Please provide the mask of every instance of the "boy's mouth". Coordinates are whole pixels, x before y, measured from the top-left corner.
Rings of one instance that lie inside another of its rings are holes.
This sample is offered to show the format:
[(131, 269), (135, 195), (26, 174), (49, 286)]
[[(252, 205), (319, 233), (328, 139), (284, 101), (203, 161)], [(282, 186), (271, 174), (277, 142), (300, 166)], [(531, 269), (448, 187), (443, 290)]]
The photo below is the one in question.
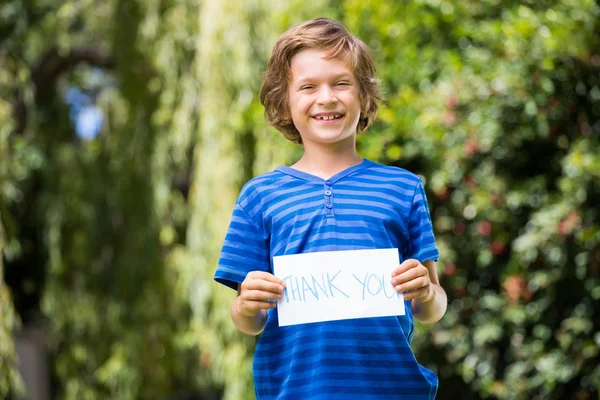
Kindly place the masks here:
[(319, 115), (313, 116), (314, 119), (322, 121), (328, 121), (340, 119), (344, 116), (341, 114), (330, 114), (328, 115)]

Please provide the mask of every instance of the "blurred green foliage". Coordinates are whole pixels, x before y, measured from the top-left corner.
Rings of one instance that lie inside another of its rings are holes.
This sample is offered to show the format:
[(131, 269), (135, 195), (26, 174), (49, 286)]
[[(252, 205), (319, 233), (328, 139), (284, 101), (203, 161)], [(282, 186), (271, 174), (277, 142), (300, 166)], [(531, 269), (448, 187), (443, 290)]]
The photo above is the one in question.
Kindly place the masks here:
[[(228, 318), (233, 292), (211, 282), (219, 249), (239, 187), (249, 178), (296, 159), (301, 151), (265, 125), (256, 92), (274, 40), (287, 26), (319, 15), (341, 19), (374, 50), (385, 98), (375, 126), (359, 137), (359, 151), (367, 158), (414, 171), (424, 177), (442, 260), (438, 263), (442, 284), (449, 296), (449, 310), (441, 322), (416, 334), (414, 345), (419, 360), (440, 376), (439, 398), (558, 399), (597, 399), (600, 386), (600, 73), (600, 6), (591, 0), (519, 1), (484, 0), (336, 1), (291, 2), (191, 0), (84, 1), (6, 0), (0, 6), (0, 223), (0, 251), (4, 253), (0, 283), (0, 398), (21, 391), (11, 336), (23, 324), (45, 320), (56, 399), (161, 398), (191, 395), (252, 399), (251, 359), (254, 339), (238, 334)], [(105, 116), (101, 134), (91, 141), (76, 136), (64, 96), (75, 86), (94, 93), (95, 103)]]
[(438, 242), (442, 250), (440, 268), (442, 283), (449, 295), (449, 310), (444, 319), (414, 345), (418, 356), (441, 376), (440, 398), (452, 398), (458, 389), (462, 398), (595, 398), (600, 387), (600, 232), (598, 175), (600, 171), (600, 75), (599, 8), (595, 2), (550, 1), (546, 2), (415, 1), (386, 3), (385, 7), (374, 7), (374, 2), (347, 3), (345, 21), (377, 51), (381, 80), (388, 96), (376, 130), (361, 139), (363, 155), (421, 173), (426, 180)]
[(599, 9), (595, 2), (465, 2), (415, 1), (410, 4), (389, 2), (387, 8), (361, 3), (347, 7), (346, 22), (378, 52), (381, 79), (388, 95), (377, 132), (362, 138), (363, 154), (422, 173), (427, 182), (436, 232), (443, 256), (439, 264), (443, 285), (448, 292), (450, 305), (447, 315), (415, 348), (420, 358), (441, 375), (440, 398), (451, 398), (458, 388), (462, 398), (593, 398), (600, 387), (599, 349), (600, 247), (598, 164), (600, 160), (600, 59), (598, 35)]

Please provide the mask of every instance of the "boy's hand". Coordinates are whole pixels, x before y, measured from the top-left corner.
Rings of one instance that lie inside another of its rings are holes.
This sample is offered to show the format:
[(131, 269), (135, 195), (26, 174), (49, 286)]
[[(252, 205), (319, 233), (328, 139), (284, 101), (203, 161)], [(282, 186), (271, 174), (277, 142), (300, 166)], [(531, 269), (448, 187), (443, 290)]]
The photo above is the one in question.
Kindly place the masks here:
[(409, 300), (418, 299), (418, 301), (424, 303), (430, 301), (435, 295), (428, 269), (416, 259), (408, 259), (403, 262), (392, 273), (392, 284), (399, 293), (404, 292), (403, 296), (405, 300)]
[(237, 302), (238, 302), (238, 313), (244, 316), (251, 317), (255, 316), (262, 310), (267, 310), (276, 307), (276, 300), (281, 300), (285, 284), (282, 280), (269, 273), (260, 271), (254, 271), (247, 274), (246, 278), (239, 286)]

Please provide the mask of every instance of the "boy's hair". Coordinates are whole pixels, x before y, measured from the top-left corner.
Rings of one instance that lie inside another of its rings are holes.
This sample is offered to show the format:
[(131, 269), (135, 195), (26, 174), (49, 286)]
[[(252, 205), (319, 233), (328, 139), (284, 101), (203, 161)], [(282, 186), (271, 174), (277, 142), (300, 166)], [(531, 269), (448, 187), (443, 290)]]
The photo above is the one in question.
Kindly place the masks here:
[(351, 34), (345, 26), (340, 22), (324, 18), (318, 18), (293, 26), (281, 35), (275, 44), (265, 75), (264, 82), (260, 92), (260, 100), (265, 109), (265, 116), (269, 123), (283, 133), (286, 138), (297, 144), (302, 144), (302, 139), (291, 118), (288, 103), (288, 85), (291, 77), (290, 72), (291, 60), (299, 52), (306, 49), (322, 49), (331, 51), (328, 57), (344, 61), (350, 66), (359, 85), (361, 112), (357, 128), (357, 134), (368, 128), (375, 118), (378, 106), (377, 102), (381, 97), (378, 81), (375, 76), (375, 65), (371, 51), (365, 43)]

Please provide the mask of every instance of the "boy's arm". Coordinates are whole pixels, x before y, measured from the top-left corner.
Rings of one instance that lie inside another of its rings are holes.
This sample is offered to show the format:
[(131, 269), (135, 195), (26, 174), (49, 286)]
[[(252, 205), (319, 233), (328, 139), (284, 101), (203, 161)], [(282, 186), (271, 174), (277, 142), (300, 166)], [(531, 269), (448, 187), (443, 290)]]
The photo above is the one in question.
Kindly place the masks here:
[(235, 326), (242, 332), (254, 336), (259, 335), (264, 329), (266, 322), (268, 310), (276, 307), (276, 300), (282, 299), (283, 289), (285, 285), (283, 281), (269, 273), (258, 271), (249, 272), (244, 282), (238, 285), (238, 294), (231, 307), (231, 316)]
[(440, 320), (446, 312), (447, 306), (447, 297), (445, 291), (440, 285), (435, 261), (431, 260), (427, 260), (422, 264), (426, 267), (429, 277), (429, 283), (428, 296), (414, 298), (411, 303), (414, 318), (423, 324), (432, 324)]
[(427, 260), (423, 264), (415, 259), (406, 259), (393, 273), (393, 278), (392, 283), (398, 292), (404, 293), (404, 300), (411, 300), (411, 306), (414, 318), (423, 324), (432, 324), (440, 320), (446, 312), (447, 304), (447, 297), (445, 292), (439, 282), (435, 261), (431, 260)]

